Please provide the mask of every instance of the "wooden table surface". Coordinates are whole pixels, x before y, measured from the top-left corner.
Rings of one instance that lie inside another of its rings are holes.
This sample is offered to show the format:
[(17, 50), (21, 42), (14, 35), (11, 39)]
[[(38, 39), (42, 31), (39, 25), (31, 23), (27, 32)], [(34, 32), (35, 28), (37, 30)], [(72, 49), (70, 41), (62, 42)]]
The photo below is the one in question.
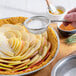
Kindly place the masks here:
[[(33, 74), (27, 76), (51, 76), (51, 72), (53, 67), (56, 63), (57, 61), (64, 57), (68, 55), (74, 51), (76, 50), (76, 44), (68, 45), (64, 43), (63, 44), (64, 38), (60, 36), (60, 48), (57, 56), (56, 57), (53, 62), (43, 69)], [(57, 29), (56, 24), (52, 24), (52, 25), (57, 32)]]

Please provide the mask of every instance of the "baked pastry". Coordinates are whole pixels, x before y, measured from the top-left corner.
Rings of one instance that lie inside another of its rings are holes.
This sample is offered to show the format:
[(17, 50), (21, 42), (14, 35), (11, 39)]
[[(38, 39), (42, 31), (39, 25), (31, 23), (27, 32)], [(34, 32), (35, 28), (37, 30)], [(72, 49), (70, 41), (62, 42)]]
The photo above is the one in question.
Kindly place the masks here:
[(0, 22), (0, 40), (1, 38), (0, 43), (0, 74), (5, 74), (3, 75), (8, 74), (6, 75), (20, 74), (32, 71), (38, 69), (48, 63), (52, 58), (55, 54), (58, 46), (58, 41), (56, 36), (53, 30), (51, 29), (53, 28), (48, 27), (48, 30), (42, 34), (36, 35), (33, 34), (28, 31), (22, 24), (27, 18), (25, 17), (13, 17), (11, 18), (5, 19), (1, 19)]

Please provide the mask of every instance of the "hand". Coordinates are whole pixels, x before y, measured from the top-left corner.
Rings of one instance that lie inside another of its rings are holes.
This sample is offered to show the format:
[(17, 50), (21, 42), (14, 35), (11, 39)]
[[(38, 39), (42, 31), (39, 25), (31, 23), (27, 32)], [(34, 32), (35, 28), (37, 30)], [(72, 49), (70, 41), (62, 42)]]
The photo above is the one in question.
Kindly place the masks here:
[(69, 22), (63, 22), (63, 23), (66, 27), (69, 23), (70, 24), (75, 27), (76, 27), (76, 8), (75, 8), (71, 10), (64, 16), (64, 19), (72, 22), (67, 23)]

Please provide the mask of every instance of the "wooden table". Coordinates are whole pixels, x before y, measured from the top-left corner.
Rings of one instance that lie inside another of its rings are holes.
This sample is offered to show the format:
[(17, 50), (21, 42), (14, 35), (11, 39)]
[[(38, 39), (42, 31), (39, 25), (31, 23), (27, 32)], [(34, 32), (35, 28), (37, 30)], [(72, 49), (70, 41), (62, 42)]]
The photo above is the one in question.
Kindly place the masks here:
[[(45, 68), (33, 74), (27, 76), (51, 76), (51, 72), (53, 67), (56, 63), (57, 61), (71, 53), (76, 50), (76, 44), (70, 45), (68, 45), (64, 43), (63, 44), (64, 38), (60, 36), (60, 47), (59, 52), (54, 61)], [(56, 24), (52, 24), (52, 25), (57, 32), (57, 29)]]

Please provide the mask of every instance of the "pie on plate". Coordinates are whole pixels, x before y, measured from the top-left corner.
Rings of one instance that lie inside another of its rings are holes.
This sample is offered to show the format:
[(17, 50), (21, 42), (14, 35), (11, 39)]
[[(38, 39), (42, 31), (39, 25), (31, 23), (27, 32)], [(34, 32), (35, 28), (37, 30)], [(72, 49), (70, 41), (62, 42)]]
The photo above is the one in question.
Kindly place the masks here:
[(48, 27), (48, 30), (42, 34), (35, 35), (31, 33), (24, 27), (22, 23), (28, 18), (25, 17), (13, 17), (5, 19), (0, 19), (0, 74), (5, 75), (10, 75), (21, 74), (33, 71), (42, 67), (48, 63), (54, 56), (58, 47), (58, 40), (56, 35), (52, 28)]

